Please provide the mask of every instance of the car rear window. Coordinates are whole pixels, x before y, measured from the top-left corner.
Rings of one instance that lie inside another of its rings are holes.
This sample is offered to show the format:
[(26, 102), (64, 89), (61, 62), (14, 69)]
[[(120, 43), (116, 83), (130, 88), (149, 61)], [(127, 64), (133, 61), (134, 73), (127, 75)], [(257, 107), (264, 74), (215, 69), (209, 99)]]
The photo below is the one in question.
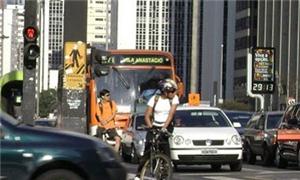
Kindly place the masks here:
[(232, 126), (230, 124), (220, 111), (197, 110), (196, 110), (177, 110), (174, 116), (174, 126), (177, 127), (228, 127)]
[(246, 126), (248, 122), (251, 118), (252, 115), (250, 113), (236, 112), (225, 112), (225, 113), (232, 122), (238, 122), (240, 123), (242, 127), (245, 127)]
[(271, 114), (273, 115), (268, 115), (267, 125), (267, 129), (272, 129), (277, 128), (278, 123), (282, 117), (284, 115), (282, 114), (273, 114), (275, 115)]

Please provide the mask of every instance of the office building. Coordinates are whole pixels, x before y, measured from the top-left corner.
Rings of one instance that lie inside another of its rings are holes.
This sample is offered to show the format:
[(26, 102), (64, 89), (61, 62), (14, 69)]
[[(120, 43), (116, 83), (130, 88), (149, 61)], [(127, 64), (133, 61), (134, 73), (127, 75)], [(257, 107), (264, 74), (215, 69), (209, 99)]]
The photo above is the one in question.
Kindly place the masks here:
[(22, 70), (23, 66), (23, 39), (24, 17), (24, 5), (20, 4), (10, 4), (6, 2), (2, 2), (0, 12), (0, 36), (1, 34), (0, 42), (0, 74), (1, 76), (5, 74), (14, 70)]
[(275, 91), (273, 94), (265, 96), (265, 108), (270, 110), (285, 109), (288, 99), (295, 99), (296, 103), (300, 101), (300, 25), (300, 2), (293, 0), (280, 0), (274, 1), (262, 0), (258, 1), (257, 22), (257, 46), (262, 47), (275, 47), (275, 74), (276, 80)]

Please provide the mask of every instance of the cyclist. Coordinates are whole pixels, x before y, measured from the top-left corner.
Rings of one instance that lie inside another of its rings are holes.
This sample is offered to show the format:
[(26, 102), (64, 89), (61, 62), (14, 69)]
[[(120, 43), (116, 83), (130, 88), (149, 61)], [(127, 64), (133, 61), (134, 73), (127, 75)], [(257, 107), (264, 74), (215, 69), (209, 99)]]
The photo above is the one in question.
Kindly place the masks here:
[[(176, 84), (173, 80), (169, 79), (159, 81), (159, 88), (161, 93), (159, 95), (155, 95), (150, 98), (147, 104), (147, 108), (145, 112), (145, 121), (148, 128), (155, 128), (168, 129), (169, 133), (173, 131), (172, 126), (172, 120), (178, 104), (179, 104), (179, 99), (176, 93), (178, 88)], [(145, 150), (144, 155), (141, 159), (138, 167), (136, 176), (134, 180), (139, 180), (141, 171), (145, 162), (149, 159), (149, 145), (150, 147), (149, 141), (152, 135), (148, 130), (146, 137)], [(167, 136), (164, 141), (168, 143), (163, 143), (162, 149), (169, 157), (170, 153), (170, 150)]]

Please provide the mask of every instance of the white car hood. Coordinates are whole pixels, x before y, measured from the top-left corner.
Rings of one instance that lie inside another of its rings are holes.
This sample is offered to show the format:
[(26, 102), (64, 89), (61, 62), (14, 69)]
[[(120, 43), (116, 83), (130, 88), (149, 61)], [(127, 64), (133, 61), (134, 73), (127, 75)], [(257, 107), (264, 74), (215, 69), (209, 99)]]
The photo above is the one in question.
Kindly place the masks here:
[(206, 128), (202, 128), (196, 127), (198, 128), (188, 127), (190, 128), (181, 127), (179, 128), (175, 127), (173, 133), (173, 137), (177, 136), (178, 135), (182, 136), (185, 138), (201, 140), (202, 138), (203, 140), (210, 139), (225, 139), (234, 135), (239, 135), (235, 128), (231, 127), (226, 127), (222, 128), (218, 127), (214, 128), (212, 127)]

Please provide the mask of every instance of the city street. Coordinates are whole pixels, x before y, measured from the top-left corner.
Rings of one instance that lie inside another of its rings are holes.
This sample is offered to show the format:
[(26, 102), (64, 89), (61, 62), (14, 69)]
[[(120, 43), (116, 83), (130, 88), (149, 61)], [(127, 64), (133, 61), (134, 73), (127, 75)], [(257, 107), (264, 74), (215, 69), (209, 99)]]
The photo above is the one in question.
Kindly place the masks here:
[[(280, 169), (273, 166), (269, 167), (264, 167), (259, 162), (255, 165), (249, 165), (245, 163), (243, 164), (243, 168), (241, 172), (234, 172), (230, 171), (229, 166), (223, 165), (221, 171), (216, 172), (210, 169), (210, 166), (206, 165), (185, 166), (181, 166), (178, 172), (173, 173), (173, 180), (197, 180), (201, 179), (206, 180), (254, 180), (252, 179), (259, 180), (283, 180), (281, 179), (290, 180), (298, 180), (300, 176), (300, 170), (297, 166), (293, 165), (285, 169)], [(129, 175), (129, 180), (135, 179), (134, 177), (137, 165), (135, 164), (125, 163), (125, 165), (128, 169)]]

